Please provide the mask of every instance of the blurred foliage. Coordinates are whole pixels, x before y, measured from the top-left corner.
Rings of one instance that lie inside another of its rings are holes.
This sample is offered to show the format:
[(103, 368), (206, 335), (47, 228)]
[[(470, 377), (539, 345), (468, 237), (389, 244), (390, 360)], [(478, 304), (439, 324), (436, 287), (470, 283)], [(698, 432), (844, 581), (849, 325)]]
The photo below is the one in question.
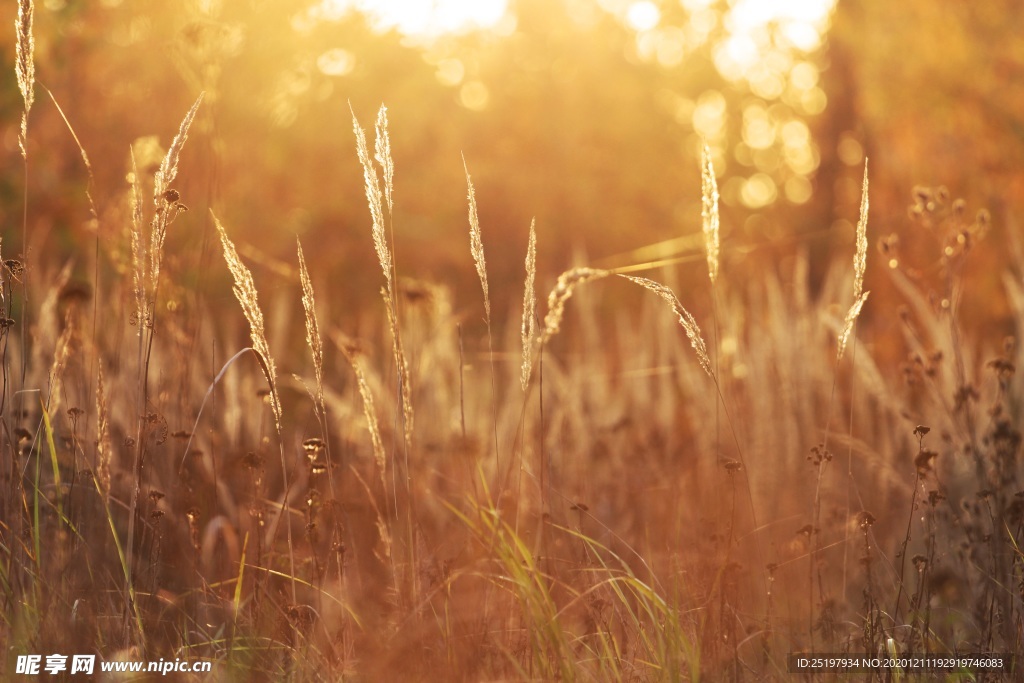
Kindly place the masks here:
[[(808, 244), (819, 276), (832, 250), (851, 252), (864, 153), (872, 158), (871, 238), (915, 228), (906, 214), (914, 184), (945, 185), (971, 207), (992, 209), (994, 237), (978, 258), (1000, 262), (1024, 193), (1022, 174), (1024, 40), (1014, 28), (1021, 9), (1011, 0), (970, 7), (948, 2), (849, 0), (837, 4), (779, 3), (773, 15), (752, 1), (517, 0), (493, 29), (423, 39), (372, 30), (366, 18), (320, 2), (52, 0), (40, 3), (36, 27), (38, 78), (56, 96), (92, 160), (104, 252), (124, 252), (128, 149), (139, 138), (156, 135), (166, 145), (199, 90), (208, 93), (184, 155), (180, 191), (191, 212), (176, 225), (168, 246), (200, 279), (211, 262), (209, 208), (215, 208), (260, 265), (286, 273), (296, 233), (315, 246), (309, 267), (348, 300), (376, 293), (377, 282), (349, 108), (368, 126), (381, 102), (389, 106), (396, 174), (396, 256), (400, 270), (461, 287), (470, 282), (463, 155), (476, 184), (492, 281), (501, 286), (519, 282), (530, 217), (537, 217), (541, 269), (550, 273), (568, 265), (575, 249), (604, 265), (627, 265), (630, 249), (699, 232), (699, 143), (709, 139), (722, 186), (725, 272), (784, 263), (795, 245)], [(74, 142), (42, 91), (30, 125), (32, 248), (59, 246), (69, 256), (89, 245), (84, 169)], [(0, 219), (13, 226), (20, 216), (21, 173), (16, 138), (20, 104), (12, 69), (0, 96), (4, 124)], [(992, 298), (999, 267), (978, 275), (981, 295)], [(8, 64), (13, 64), (13, 30), (2, 37)], [(0, 14), (9, 27), (15, 8), (7, 5)]]

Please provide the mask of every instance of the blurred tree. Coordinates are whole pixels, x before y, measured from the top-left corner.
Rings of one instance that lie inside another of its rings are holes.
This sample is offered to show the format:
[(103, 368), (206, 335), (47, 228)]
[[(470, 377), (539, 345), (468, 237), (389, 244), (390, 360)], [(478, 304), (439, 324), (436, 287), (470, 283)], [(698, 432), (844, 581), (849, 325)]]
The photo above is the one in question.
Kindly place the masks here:
[(862, 0), (839, 3), (830, 37), (829, 58), (842, 76), (852, 117), (848, 131), (871, 156), (873, 234), (876, 238), (893, 231), (900, 234), (905, 265), (923, 273), (923, 288), (938, 288), (939, 245), (934, 235), (906, 216), (912, 203), (911, 190), (915, 185), (946, 186), (951, 198), (964, 197), (971, 215), (981, 207), (992, 211), (992, 230), (969, 257), (968, 285), (962, 307), (970, 324), (992, 323), (992, 331), (1008, 332), (1008, 311), (1000, 279), (1020, 240), (1020, 214), (1024, 207), (1024, 89), (1024, 38), (1019, 29), (1024, 13), (1019, 1), (999, 0), (974, 7), (948, 2)]

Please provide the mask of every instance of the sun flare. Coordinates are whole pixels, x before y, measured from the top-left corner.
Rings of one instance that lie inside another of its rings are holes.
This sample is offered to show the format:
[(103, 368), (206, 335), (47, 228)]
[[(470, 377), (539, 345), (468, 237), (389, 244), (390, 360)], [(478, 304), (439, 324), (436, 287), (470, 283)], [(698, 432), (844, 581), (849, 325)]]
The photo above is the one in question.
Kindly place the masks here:
[(506, 15), (507, 0), (324, 0), (321, 6), (324, 15), (338, 17), (354, 10), (364, 13), (375, 28), (382, 30), (394, 29), (407, 36), (430, 37), (476, 29), (493, 27)]

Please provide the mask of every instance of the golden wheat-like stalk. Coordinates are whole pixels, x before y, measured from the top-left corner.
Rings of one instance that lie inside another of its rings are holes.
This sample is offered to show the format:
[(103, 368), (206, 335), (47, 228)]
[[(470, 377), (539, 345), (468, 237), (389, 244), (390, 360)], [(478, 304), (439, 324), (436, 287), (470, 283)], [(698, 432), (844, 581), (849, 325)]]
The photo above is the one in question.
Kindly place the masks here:
[(141, 181), (137, 167), (134, 149), (130, 148), (132, 169), (131, 174), (131, 211), (132, 219), (131, 242), (131, 250), (134, 292), (136, 307), (135, 318), (140, 336), (144, 325), (144, 317), (146, 313), (145, 293), (146, 273), (146, 256), (142, 233), (143, 213), (141, 197)]
[(233, 291), (241, 306), (244, 315), (249, 324), (253, 348), (262, 359), (263, 368), (270, 386), (272, 408), (278, 433), (281, 428), (282, 410), (277, 392), (276, 366), (270, 352), (265, 333), (264, 318), (258, 303), (257, 291), (250, 271), (242, 262), (235, 247), (219, 220), (211, 211), (211, 215), (221, 238), (225, 259), (234, 279)]
[(720, 224), (719, 211), (719, 195), (709, 147), (705, 141), (702, 147), (702, 221), (709, 276), (713, 286), (717, 282), (719, 267), (719, 253), (720, 249), (719, 228)]
[(524, 392), (528, 386), (532, 365), (532, 348), (535, 332), (536, 302), (535, 289), (536, 267), (536, 243), (535, 218), (530, 224), (528, 248), (525, 259), (525, 265), (526, 277), (524, 285), (523, 315), (521, 328), (522, 350), (521, 381)]
[(388, 126), (387, 109), (383, 104), (378, 113), (375, 125), (375, 153), (374, 157), (380, 166), (383, 175), (385, 196), (390, 214), (393, 214), (393, 190), (394, 166), (391, 154), (390, 140)]
[(149, 246), (150, 268), (150, 295), (155, 296), (162, 261), (163, 249), (168, 227), (180, 205), (170, 187), (177, 175), (181, 150), (188, 136), (188, 132), (205, 94), (201, 92), (180, 125), (179, 129), (155, 175), (154, 182), (154, 202), (155, 210), (152, 222)]
[(170, 187), (177, 175), (179, 158), (183, 146), (187, 139), (189, 130), (200, 106), (205, 94), (201, 92), (179, 126), (179, 131), (173, 139), (171, 144), (155, 175), (154, 184), (154, 200), (159, 201)]
[(112, 448), (110, 432), (109, 412), (102, 361), (98, 365), (98, 374), (96, 392), (96, 403), (98, 424), (97, 429), (97, 451), (98, 455), (97, 470), (97, 478), (104, 496), (105, 500), (109, 501), (111, 476), (110, 471), (110, 466), (112, 454)]
[(856, 231), (856, 245), (853, 263), (854, 267), (854, 292), (855, 300), (848, 312), (845, 319), (843, 329), (838, 339), (837, 354), (837, 362), (842, 359), (854, 326), (870, 293), (863, 290), (864, 278), (866, 269), (867, 239), (866, 233), (868, 217), (869, 199), (868, 163), (866, 158), (865, 162), (859, 218)]
[(468, 215), (470, 227), (471, 252), (483, 292), (486, 321), (490, 325), (491, 312), (486, 264), (477, 209), (474, 187), (464, 159), (464, 165), (468, 190)]
[(23, 158), (27, 160), (27, 139), (29, 114), (34, 102), (34, 90), (35, 78), (33, 26), (34, 22), (34, 2), (30, 0), (20, 0), (18, 7), (18, 16), (15, 24), (16, 30), (16, 74), (18, 86), (24, 102), (19, 139), (20, 150)]
[(700, 365), (709, 376), (714, 378), (711, 361), (708, 354), (707, 348), (699, 327), (692, 315), (682, 305), (673, 291), (668, 287), (647, 278), (625, 275), (619, 275), (646, 289), (653, 292), (669, 303), (679, 320), (698, 358)]
[(854, 303), (849, 310), (846, 316), (842, 332), (838, 340), (837, 361), (842, 359), (850, 336), (855, 323), (861, 312), (863, 306), (871, 292), (864, 291)]
[(364, 371), (360, 362), (360, 356), (353, 344), (338, 333), (334, 333), (330, 337), (349, 363), (355, 375), (358, 389), (362, 401), (364, 414), (370, 436), (374, 459), (378, 467), (383, 485), (387, 488), (386, 476), (387, 466), (385, 452), (380, 432), (373, 396)]
[(324, 408), (323, 379), (323, 345), (315, 312), (315, 299), (313, 287), (307, 268), (301, 243), (297, 236), (297, 251), (298, 255), (300, 280), (303, 294), (302, 302), (305, 315), (306, 331), (306, 340), (313, 358), (316, 381), (316, 400), (322, 413)]
[(865, 159), (860, 212), (856, 233), (856, 249), (854, 259), (854, 299), (860, 299), (863, 292), (864, 277), (866, 269), (866, 259), (868, 244), (866, 232), (867, 228), (869, 203), (868, 196), (869, 181), (868, 176), (868, 161)]
[(576, 267), (560, 274), (554, 287), (548, 297), (548, 312), (545, 317), (543, 330), (539, 340), (539, 345), (544, 345), (559, 331), (566, 303), (579, 285), (612, 275), (611, 271), (586, 267)]
[(77, 324), (74, 313), (70, 311), (65, 318), (64, 327), (57, 341), (49, 374), (49, 394), (47, 400), (47, 411), (52, 416), (58, 414), (61, 404), (62, 391), (56, 390), (60, 383), (64, 371), (70, 358), (77, 334), (76, 329)]
[(375, 250), (386, 281), (387, 290), (389, 299), (393, 298), (393, 285), (392, 278), (393, 264), (386, 237), (382, 203), (383, 199), (378, 176), (373, 166), (368, 149), (365, 133), (359, 124), (353, 111), (353, 126), (357, 143), (357, 154), (363, 169), (365, 191), (371, 214), (372, 224), (372, 234)]
[[(411, 447), (414, 416), (411, 400), (411, 387), (408, 367), (401, 341), (394, 284), (394, 262), (386, 237), (383, 208), (383, 196), (380, 186), (380, 180), (371, 160), (365, 134), (350, 105), (353, 119), (353, 129), (356, 137), (358, 158), (363, 168), (365, 191), (371, 214), (374, 246), (386, 283), (382, 293), (393, 342), (393, 354), (399, 374), (400, 392), (404, 422), (404, 434), (407, 450)], [(393, 190), (393, 162), (391, 158), (386, 108), (382, 106), (377, 118), (375, 132), (375, 158), (382, 167), (390, 212)]]
[[(35, 341), (31, 348), (29, 367), (42, 371), (52, 359), (50, 354), (59, 348), (62, 334), (61, 321), (59, 310), (60, 294), (70, 281), (73, 263), (69, 261), (62, 268), (48, 290), (38, 310), (37, 323), (33, 330), (33, 337)], [(53, 376), (53, 369), (51, 368), (51, 380)]]

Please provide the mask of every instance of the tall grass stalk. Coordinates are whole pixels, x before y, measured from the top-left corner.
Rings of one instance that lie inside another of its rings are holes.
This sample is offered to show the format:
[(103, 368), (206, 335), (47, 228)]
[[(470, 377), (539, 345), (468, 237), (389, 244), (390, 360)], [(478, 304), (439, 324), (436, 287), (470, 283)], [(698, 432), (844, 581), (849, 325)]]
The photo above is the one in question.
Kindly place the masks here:
[[(138, 506), (138, 496), (143, 479), (146, 451), (146, 417), (149, 413), (149, 372), (156, 330), (155, 312), (159, 295), (160, 271), (163, 258), (163, 247), (168, 227), (185, 207), (179, 202), (180, 196), (171, 186), (177, 175), (180, 154), (192, 123), (204, 96), (201, 92), (185, 116), (155, 175), (153, 199), (154, 210), (147, 242), (143, 235), (142, 182), (133, 159), (132, 184), (132, 214), (133, 218), (132, 251), (136, 306), (135, 323), (139, 328), (138, 347), (138, 403), (136, 407), (137, 425), (131, 501), (129, 507), (129, 520), (126, 556), (130, 582), (134, 571), (135, 529)], [(132, 603), (130, 590), (126, 595), (125, 629), (126, 639), (130, 621), (128, 613), (138, 608)]]
[[(701, 155), (702, 201), (702, 229), (709, 276), (712, 309), (713, 333), (714, 377), (721, 377), (720, 356), (721, 341), (720, 334), (718, 278), (719, 273), (720, 235), (719, 193), (710, 149), (705, 139), (702, 145)], [(736, 511), (734, 471), (733, 464), (726, 461), (725, 466), (728, 474), (732, 496), (728, 537), (719, 577), (724, 576), (732, 560), (733, 540), (736, 521)], [(715, 401), (715, 459), (719, 464), (723, 461), (721, 450), (721, 406), (724, 401), (724, 396), (722, 402)], [(723, 584), (720, 589), (720, 621), (725, 619), (726, 599), (725, 588)]]
[[(809, 579), (809, 637), (812, 643), (814, 638), (814, 585), (817, 578), (820, 600), (824, 600), (824, 590), (819, 564), (820, 543), (819, 534), (822, 483), (825, 470), (833, 458), (828, 448), (833, 407), (838, 379), (839, 366), (863, 307), (870, 293), (863, 289), (868, 241), (866, 236), (869, 205), (868, 162), (865, 158), (859, 218), (856, 230), (855, 249), (853, 260), (854, 276), (853, 289), (854, 301), (847, 313), (837, 340), (837, 348), (823, 440), (822, 444), (814, 449), (815, 454), (816, 476), (810, 535)], [(849, 515), (850, 489), (852, 485), (852, 437), (848, 452), (847, 509), (847, 519)], [(848, 529), (844, 534), (843, 592), (846, 592), (846, 543), (848, 536)], [(853, 416), (853, 379), (851, 379), (850, 431), (852, 436)]]
[[(523, 391), (528, 395), (530, 379), (532, 374), (534, 345), (536, 340), (537, 305), (535, 289), (536, 269), (536, 220), (532, 219), (530, 227), (527, 249), (524, 263), (525, 275), (521, 329), (521, 351), (520, 380)], [(516, 450), (518, 467), (516, 483), (516, 498), (521, 496), (523, 471), (522, 450), (525, 444), (521, 443)], [(524, 399), (517, 435), (517, 440), (525, 429), (525, 416), (528, 402)], [(519, 506), (517, 506), (516, 525), (517, 533), (519, 528)]]
[(535, 343), (537, 350), (536, 356), (539, 364), (538, 376), (540, 437), (541, 446), (539, 450), (541, 509), (542, 513), (546, 512), (549, 497), (550, 479), (550, 464), (546, 459), (546, 450), (544, 446), (544, 401), (543, 378), (543, 354), (545, 345), (560, 331), (566, 305), (579, 285), (611, 276), (611, 271), (586, 267), (575, 267), (560, 274), (547, 299), (548, 309), (544, 319), (544, 326)]
[[(715, 376), (720, 375), (719, 356), (720, 345), (717, 284), (719, 269), (720, 235), (719, 194), (710, 149), (705, 140), (702, 145), (701, 167), (702, 189), (702, 229), (711, 290), (714, 341), (713, 341)], [(717, 401), (715, 407), (715, 439), (716, 459), (720, 459), (720, 408)]]
[[(493, 441), (495, 457), (495, 477), (499, 484), (499, 497), (507, 484), (506, 479), (508, 473), (502, 472), (498, 431), (498, 402), (496, 385), (492, 329), (491, 324), (491, 304), (485, 257), (475, 191), (465, 158), (463, 156), (463, 165), (466, 177), (470, 242), (471, 253), (482, 290), (487, 334), (488, 364), (490, 371), (490, 377)], [(490, 606), (490, 589), (484, 595), (481, 613), (481, 632), (486, 632), (486, 626), (489, 620)], [(477, 462), (477, 470), (482, 474), (482, 463)], [(490, 553), (497, 539), (492, 539)]]
[(288, 549), (292, 602), (296, 602), (296, 584), (295, 557), (289, 501), (291, 489), (288, 467), (284, 452), (282, 428), (282, 409), (279, 395), (275, 362), (271, 354), (264, 329), (264, 317), (258, 301), (258, 294), (250, 271), (242, 262), (234, 245), (220, 221), (211, 211), (214, 224), (220, 236), (226, 263), (234, 279), (233, 291), (249, 325), (253, 346), (269, 384), (271, 405), (278, 441), (284, 490), (279, 518), (285, 521)]
[[(27, 269), (30, 258), (28, 236), (29, 164), (28, 145), (28, 127), (30, 111), (34, 102), (35, 71), (34, 50), (34, 0), (18, 0), (18, 16), (15, 24), (16, 32), (16, 62), (15, 67), (18, 86), (23, 100), (23, 107), (18, 142), (23, 161), (22, 240), (22, 256), (23, 264)], [(23, 350), (27, 348), (27, 332), (30, 325), (28, 301), (28, 277), (27, 274), (22, 284), (23, 301), (21, 326), (22, 362), (21, 380), (24, 385), (27, 369), (27, 357)]]
[[(64, 111), (51, 91), (46, 86), (42, 86), (50, 98), (73, 139), (77, 147), (88, 177), (85, 193), (89, 206), (91, 218), (89, 226), (95, 232), (94, 245), (93, 276), (93, 287), (94, 293), (100, 291), (100, 262), (101, 258), (100, 241), (100, 219), (93, 195), (95, 188), (95, 179), (91, 162), (86, 150)], [(93, 348), (97, 348), (98, 344), (99, 297), (94, 295), (93, 300), (91, 343)], [(95, 372), (100, 372), (100, 359), (96, 353), (93, 367)]]
[[(355, 346), (339, 334), (333, 334), (332, 340), (345, 357), (354, 372), (371, 443), (373, 456), (380, 478), (382, 489), (386, 494), (388, 489), (387, 470), (387, 460), (379, 428), (378, 420), (372, 393)], [(398, 575), (395, 568), (392, 550), (392, 530), (371, 492), (370, 488), (358, 473), (352, 466), (352, 472), (366, 491), (376, 516), (376, 524), (384, 558), (390, 566), (392, 581), (396, 583)], [(394, 588), (399, 593), (400, 586), (395, 583)]]
[(464, 157), (463, 163), (466, 176), (468, 204), (468, 217), (470, 229), (470, 240), (471, 252), (482, 290), (484, 304), (488, 343), (488, 357), (491, 379), (492, 420), (496, 470), (497, 476), (501, 477), (501, 463), (498, 433), (498, 417), (497, 394), (495, 375), (493, 341), (491, 322), (491, 305), (485, 258), (474, 187)]
[(307, 267), (301, 243), (297, 236), (296, 240), (303, 308), (305, 316), (306, 341), (312, 357), (316, 382), (316, 389), (314, 397), (315, 411), (320, 428), (321, 436), (325, 445), (328, 477), (332, 498), (336, 496), (333, 472), (334, 467), (331, 453), (329, 433), (327, 425), (327, 411), (324, 396), (324, 373), (323, 344), (315, 309), (315, 296), (311, 279)]
[[(408, 568), (409, 603), (414, 603), (419, 592), (416, 541), (416, 497), (413, 485), (410, 458), (413, 447), (414, 419), (411, 382), (408, 361), (402, 342), (396, 286), (397, 271), (393, 256), (394, 243), (393, 228), (393, 196), (394, 168), (391, 156), (386, 106), (380, 107), (375, 125), (375, 152), (374, 156), (383, 176), (383, 191), (378, 173), (370, 156), (366, 137), (350, 104), (358, 158), (363, 168), (364, 188), (371, 214), (371, 233), (380, 266), (385, 278), (385, 286), (382, 293), (393, 344), (393, 354), (398, 382), (397, 393), (401, 411), (405, 478), (407, 499), (406, 514), (406, 544), (408, 555)], [(386, 236), (383, 204), (387, 200), (391, 239), (390, 247)], [(396, 488), (393, 495), (397, 511), (398, 497)]]
[(521, 327), (522, 355), (520, 378), (523, 391), (527, 390), (531, 373), (533, 345), (535, 340), (536, 302), (535, 288), (536, 270), (536, 220), (532, 219), (530, 227), (528, 246), (525, 261), (525, 277), (522, 320)]

